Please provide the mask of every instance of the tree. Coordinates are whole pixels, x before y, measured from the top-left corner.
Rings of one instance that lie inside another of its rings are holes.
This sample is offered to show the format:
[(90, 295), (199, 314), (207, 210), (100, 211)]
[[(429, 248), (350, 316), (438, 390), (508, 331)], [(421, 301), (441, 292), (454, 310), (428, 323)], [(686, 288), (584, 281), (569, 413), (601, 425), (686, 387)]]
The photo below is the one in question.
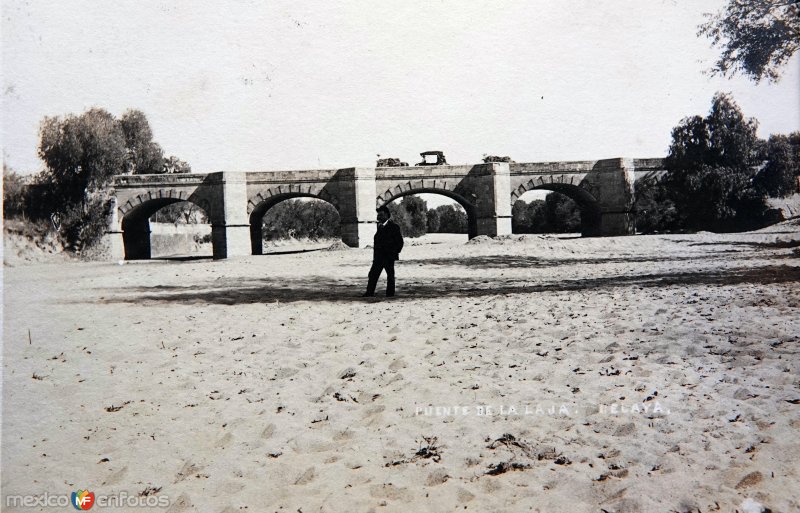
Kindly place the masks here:
[(570, 198), (560, 193), (552, 192), (546, 196), (545, 201), (544, 210), (548, 231), (558, 233), (568, 233), (580, 231), (581, 223), (581, 212), (577, 203)]
[(190, 165), (186, 162), (174, 156), (171, 156), (163, 159), (163, 166), (160, 172), (166, 174), (191, 173), (191, 169)]
[(27, 204), (26, 197), (26, 183), (24, 177), (16, 173), (3, 162), (3, 216), (7, 219), (19, 216), (25, 213)]
[(543, 200), (534, 200), (529, 203), (522, 200), (517, 200), (512, 207), (512, 233), (547, 233), (556, 230), (549, 228), (546, 212), (546, 202)]
[(264, 232), (263, 239), (269, 240), (296, 238), (322, 239), (340, 236), (340, 226), (338, 213), (334, 207), (328, 203), (320, 200), (313, 201), (297, 199), (290, 199), (277, 204), (268, 210), (264, 216), (263, 221)]
[(67, 244), (77, 250), (89, 245), (103, 235), (105, 218), (110, 203), (105, 195), (106, 187), (115, 174), (160, 172), (163, 167), (163, 157), (160, 147), (152, 141), (152, 133), (143, 112), (133, 110), (127, 111), (119, 120), (103, 109), (93, 108), (80, 115), (67, 115), (63, 117), (45, 117), (40, 128), (39, 156), (45, 163), (47, 169), (36, 178), (31, 193), (38, 199), (30, 201), (30, 207), (37, 217), (48, 217), (56, 213), (61, 219), (61, 234)]
[(796, 184), (797, 176), (800, 176), (800, 141), (800, 132), (795, 132), (789, 136), (781, 135), (771, 135), (767, 143), (767, 157), (765, 166), (758, 174), (755, 179), (757, 189), (772, 197), (784, 197), (796, 192)]
[(670, 198), (668, 189), (662, 181), (654, 177), (640, 180), (636, 182), (636, 196), (634, 206), (636, 218), (636, 227), (638, 231), (645, 234), (672, 230), (676, 227), (677, 213), (674, 202)]
[(426, 202), (417, 196), (413, 195), (409, 195), (403, 197), (399, 204), (393, 202), (387, 205), (390, 211), (392, 220), (400, 227), (404, 237), (418, 237), (427, 233), (427, 207)]
[(725, 76), (734, 75), (738, 71), (758, 83), (765, 78), (772, 82), (778, 81), (783, 67), (800, 48), (800, 0), (729, 0), (726, 6), (715, 14), (706, 14), (708, 20), (699, 27), (698, 35), (703, 35), (711, 39), (713, 46), (721, 48), (722, 53), (712, 69), (712, 73)]
[(87, 192), (104, 187), (113, 175), (123, 173), (126, 168), (126, 154), (125, 137), (120, 125), (111, 114), (104, 110), (95, 108), (79, 116), (68, 115), (63, 118), (55, 117), (46, 117), (41, 125), (39, 155), (46, 164), (50, 179), (61, 195), (64, 203), (71, 204), (82, 203)]
[(530, 233), (530, 225), (528, 215), (528, 203), (521, 199), (514, 202), (512, 206), (512, 233)]
[(427, 233), (435, 233), (439, 231), (440, 225), (440, 218), (439, 213), (436, 209), (432, 209), (427, 211), (426, 215), (427, 217)]
[(120, 119), (119, 123), (125, 137), (127, 174), (154, 174), (163, 172), (164, 162), (163, 152), (160, 146), (152, 140), (152, 131), (144, 113), (138, 110), (127, 110)]
[(440, 220), (439, 233), (468, 233), (468, 217), (463, 208), (459, 205), (448, 204), (450, 205), (441, 205), (434, 209), (438, 212)]
[(154, 222), (159, 222), (176, 224), (193, 224), (197, 223), (204, 224), (209, 222), (204, 211), (195, 203), (188, 201), (180, 201), (168, 205), (160, 209), (151, 216), (150, 220)]
[(725, 231), (749, 228), (757, 224), (765, 208), (753, 186), (752, 179), (763, 157), (762, 153), (763, 144), (756, 136), (757, 121), (746, 119), (737, 105), (728, 94), (717, 93), (714, 97), (709, 115), (704, 118), (697, 116), (686, 118), (672, 131), (672, 141), (665, 163), (668, 173), (663, 182), (668, 191), (664, 199), (674, 203), (678, 217), (676, 225), (683, 228)]

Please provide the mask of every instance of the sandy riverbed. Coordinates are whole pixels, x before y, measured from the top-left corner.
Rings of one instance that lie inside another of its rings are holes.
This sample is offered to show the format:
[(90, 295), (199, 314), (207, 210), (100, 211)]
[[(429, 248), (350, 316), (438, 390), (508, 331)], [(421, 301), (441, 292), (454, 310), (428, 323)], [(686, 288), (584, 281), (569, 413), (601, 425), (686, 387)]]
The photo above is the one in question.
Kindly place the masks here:
[(406, 511), (735, 511), (747, 499), (784, 513), (800, 509), (800, 358), (800, 269), (799, 226), (786, 224), (764, 232), (729, 235), (708, 234), (587, 239), (547, 236), (514, 237), (503, 241), (440, 238), (408, 244), (397, 267), (399, 298), (361, 299), (371, 250), (317, 251), (236, 259), (19, 265), (4, 268), (2, 479), (3, 505), (10, 494), (59, 494), (87, 488), (98, 495), (152, 493), (170, 499), (169, 511), (239, 512)]

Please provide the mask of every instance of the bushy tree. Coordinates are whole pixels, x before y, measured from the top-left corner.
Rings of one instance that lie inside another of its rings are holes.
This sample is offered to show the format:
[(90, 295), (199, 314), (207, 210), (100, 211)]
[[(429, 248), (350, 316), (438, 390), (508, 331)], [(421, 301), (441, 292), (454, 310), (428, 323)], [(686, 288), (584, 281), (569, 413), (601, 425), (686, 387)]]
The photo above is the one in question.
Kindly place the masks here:
[(713, 46), (722, 48), (722, 53), (711, 72), (722, 75), (732, 75), (739, 72), (757, 82), (765, 78), (773, 82), (778, 80), (783, 67), (800, 48), (800, 3), (796, 0), (728, 0), (727, 5), (714, 15), (708, 15), (708, 21), (700, 26), (698, 35), (703, 35), (711, 39)]
[(771, 135), (767, 143), (766, 158), (766, 163), (755, 179), (755, 183), (758, 190), (772, 197), (784, 197), (797, 192), (797, 178), (800, 174), (800, 132), (795, 132), (789, 136), (781, 135)]
[[(756, 136), (757, 122), (752, 119), (745, 119), (738, 106), (729, 95), (718, 93), (714, 97), (709, 115), (704, 118), (697, 116), (684, 119), (672, 132), (672, 141), (665, 163), (668, 173), (663, 182), (668, 192), (664, 199), (674, 203), (678, 217), (677, 225), (684, 228), (723, 231), (747, 229), (759, 223), (766, 207), (753, 186), (752, 179), (762, 158), (763, 145)], [(669, 207), (658, 207), (667, 211)]]
[(516, 201), (512, 208), (512, 232), (517, 233), (563, 233), (580, 231), (581, 225), (581, 211), (577, 203), (563, 194), (552, 192), (546, 196), (545, 200), (534, 200), (529, 203), (522, 200)]
[(529, 204), (523, 200), (516, 200), (512, 206), (512, 233), (530, 233), (529, 221), (527, 213), (528, 206)]
[(28, 212), (34, 217), (59, 219), (62, 235), (67, 244), (78, 250), (93, 243), (104, 232), (99, 227), (104, 225), (105, 219), (110, 203), (104, 192), (113, 175), (119, 174), (163, 172), (164, 162), (161, 148), (152, 141), (152, 132), (144, 114), (136, 110), (128, 110), (119, 120), (103, 109), (93, 108), (80, 115), (68, 115), (61, 117), (46, 117), (41, 124), (39, 154), (46, 166), (45, 171), (37, 176), (29, 190)]
[(340, 226), (338, 213), (334, 207), (328, 203), (320, 200), (310, 200), (290, 199), (277, 204), (267, 211), (263, 219), (263, 239), (268, 240), (274, 240), (290, 238), (326, 239), (340, 236)]
[(450, 205), (440, 205), (435, 209), (438, 213), (440, 222), (439, 229), (440, 233), (468, 233), (468, 215), (460, 205), (448, 204)]
[(153, 134), (145, 115), (140, 110), (128, 110), (120, 117), (119, 124), (125, 137), (126, 157), (126, 174), (154, 174), (163, 172), (164, 164), (163, 152), (160, 146), (152, 140)]
[(427, 223), (428, 219), (426, 202), (416, 195), (409, 195), (403, 197), (399, 204), (394, 202), (387, 205), (391, 213), (391, 217), (394, 222), (398, 224), (404, 237), (418, 237), (427, 233)]
[(49, 178), (61, 194), (63, 203), (71, 205), (83, 202), (87, 193), (105, 186), (113, 175), (125, 172), (127, 153), (124, 132), (115, 118), (105, 110), (94, 108), (79, 116), (68, 115), (63, 118), (57, 117), (46, 117), (42, 123), (40, 134), (39, 156), (45, 163), (49, 172)]
[(512, 233), (546, 233), (554, 231), (549, 228), (546, 212), (546, 204), (544, 200), (534, 200), (530, 202), (526, 202), (523, 200), (517, 200), (512, 207)]
[(436, 209), (432, 209), (427, 211), (426, 215), (427, 217), (427, 233), (435, 233), (439, 231), (440, 225), (440, 218), (439, 213)]
[(24, 178), (15, 172), (4, 163), (3, 166), (3, 215), (6, 219), (24, 215), (27, 206), (26, 189), (26, 183)]
[(174, 156), (171, 156), (163, 159), (163, 164), (161, 172), (165, 174), (191, 173), (191, 169), (190, 165), (186, 162)]
[(581, 223), (581, 214), (580, 209), (574, 200), (564, 195), (556, 192), (552, 192), (545, 197), (545, 215), (548, 227), (552, 232), (559, 233), (568, 233), (580, 231)]
[(677, 228), (677, 211), (674, 203), (670, 198), (669, 190), (662, 181), (655, 177), (641, 180), (636, 182), (636, 196), (634, 206), (636, 218), (636, 227), (639, 232), (647, 234), (657, 232), (671, 231)]

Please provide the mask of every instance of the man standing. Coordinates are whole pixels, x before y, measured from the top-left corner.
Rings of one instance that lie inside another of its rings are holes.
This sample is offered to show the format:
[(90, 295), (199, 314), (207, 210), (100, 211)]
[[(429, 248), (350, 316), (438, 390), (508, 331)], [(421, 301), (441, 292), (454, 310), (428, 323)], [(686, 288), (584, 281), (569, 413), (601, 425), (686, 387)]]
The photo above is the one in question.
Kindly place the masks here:
[(395, 295), (395, 283), (394, 264), (399, 258), (404, 242), (399, 226), (390, 220), (391, 214), (388, 207), (384, 206), (377, 209), (377, 217), (378, 223), (373, 246), (373, 261), (368, 277), (368, 286), (364, 297), (371, 297), (375, 295), (375, 290), (380, 273), (385, 269), (387, 278), (386, 296), (391, 297)]

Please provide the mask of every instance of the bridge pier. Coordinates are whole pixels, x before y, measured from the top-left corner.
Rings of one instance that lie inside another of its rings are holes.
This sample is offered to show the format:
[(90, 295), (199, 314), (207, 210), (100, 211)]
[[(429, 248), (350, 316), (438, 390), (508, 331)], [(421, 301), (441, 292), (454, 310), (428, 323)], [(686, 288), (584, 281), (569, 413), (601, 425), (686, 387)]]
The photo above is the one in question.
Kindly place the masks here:
[(470, 233), (470, 238), (479, 235), (494, 237), (501, 235), (508, 235), (512, 233), (512, 216), (511, 205), (508, 200), (511, 194), (510, 175), (510, 168), (508, 163), (491, 163), (486, 165), (483, 171), (477, 178), (475, 188), (484, 192), (476, 201), (476, 220), (475, 233)]
[(212, 219), (212, 242), (214, 259), (222, 259), (234, 256), (245, 256), (251, 254), (251, 238), (249, 217), (247, 211), (247, 200), (246, 177), (245, 173), (220, 172), (219, 183), (220, 190), (214, 195), (221, 204), (218, 208), (211, 208), (215, 214)]
[(633, 159), (627, 158), (617, 158), (599, 161), (596, 167), (598, 171), (596, 185), (600, 190), (598, 203), (599, 209), (599, 218), (596, 229), (596, 236), (618, 236), (635, 234), (635, 216), (633, 212), (634, 194), (635, 170)]
[(108, 228), (105, 235), (104, 248), (108, 256), (108, 260), (117, 261), (125, 260), (125, 252), (123, 232), (119, 219), (117, 199), (115, 195), (111, 197), (110, 212), (107, 219), (107, 224)]
[(376, 230), (376, 222), (375, 199), (376, 195), (375, 168), (362, 168), (358, 167), (340, 170), (337, 177), (339, 184), (339, 210), (342, 241), (350, 247), (364, 247), (372, 243)]

